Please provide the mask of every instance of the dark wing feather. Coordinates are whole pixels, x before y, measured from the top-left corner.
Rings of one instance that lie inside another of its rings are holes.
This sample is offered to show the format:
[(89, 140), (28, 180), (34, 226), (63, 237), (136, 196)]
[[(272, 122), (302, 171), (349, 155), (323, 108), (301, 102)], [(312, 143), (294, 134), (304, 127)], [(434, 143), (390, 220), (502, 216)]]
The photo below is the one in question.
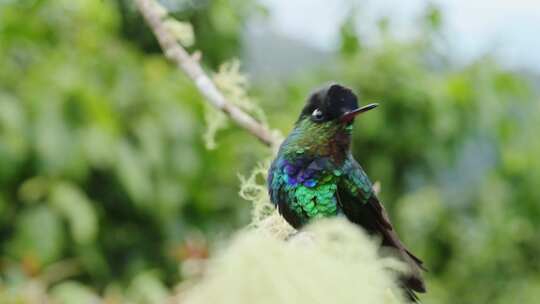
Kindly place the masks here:
[(407, 250), (400, 240), (392, 225), (384, 206), (380, 202), (373, 191), (371, 183), (363, 170), (357, 162), (351, 157), (345, 161), (342, 181), (338, 187), (339, 200), (344, 213), (348, 219), (366, 229), (370, 233), (382, 236), (382, 245), (396, 249), (401, 259), (409, 265), (410, 271), (405, 275), (400, 278), (401, 282), (407, 294), (412, 300), (416, 300), (415, 296), (413, 291), (420, 292), (425, 292), (425, 286), (420, 271), (425, 270), (420, 259)]

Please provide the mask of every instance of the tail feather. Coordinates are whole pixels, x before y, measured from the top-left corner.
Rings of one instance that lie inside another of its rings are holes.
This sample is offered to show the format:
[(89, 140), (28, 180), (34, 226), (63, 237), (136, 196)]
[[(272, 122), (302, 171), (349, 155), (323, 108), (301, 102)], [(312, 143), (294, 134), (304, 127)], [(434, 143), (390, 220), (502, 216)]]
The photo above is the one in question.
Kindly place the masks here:
[(371, 209), (372, 216), (375, 215), (375, 218), (381, 218), (390, 225), (383, 224), (375, 225), (376, 229), (374, 232), (381, 234), (383, 238), (383, 245), (397, 249), (397, 250), (403, 261), (409, 265), (409, 271), (400, 278), (404, 286), (413, 290), (421, 293), (426, 291), (424, 282), (421, 275), (422, 270), (425, 270), (423, 262), (406, 248), (400, 240), (397, 234), (390, 223), (389, 218), (383, 205), (379, 201), (375, 195), (373, 195), (366, 204), (366, 208)]
[(361, 204), (356, 199), (348, 197), (344, 192), (339, 199), (346, 216), (353, 222), (361, 226), (370, 233), (382, 236), (382, 246), (394, 249), (403, 262), (407, 264), (409, 269), (407, 273), (402, 274), (399, 278), (400, 284), (411, 301), (415, 302), (419, 301), (414, 292), (424, 293), (426, 290), (422, 275), (422, 271), (426, 270), (421, 260), (405, 248), (394, 229), (384, 207), (379, 201), (374, 193), (365, 203)]

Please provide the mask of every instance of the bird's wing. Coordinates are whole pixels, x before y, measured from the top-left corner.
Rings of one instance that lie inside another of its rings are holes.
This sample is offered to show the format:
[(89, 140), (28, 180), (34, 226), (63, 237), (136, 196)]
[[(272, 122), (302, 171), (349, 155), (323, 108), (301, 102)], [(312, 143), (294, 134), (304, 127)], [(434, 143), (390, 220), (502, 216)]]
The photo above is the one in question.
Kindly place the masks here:
[(272, 162), (269, 172), (267, 180), (270, 199), (273, 204), (277, 206), (279, 212), (293, 227), (298, 228), (302, 225), (305, 220), (305, 215), (296, 213), (291, 208), (291, 204), (293, 204), (296, 199), (290, 190), (291, 188), (287, 181), (288, 175), (286, 166), (289, 165), (292, 171), (300, 170), (301, 164), (291, 163), (286, 160), (282, 157), (278, 157)]
[[(410, 272), (401, 278), (405, 288), (420, 292), (425, 292), (425, 286), (421, 275), (422, 265), (422, 261), (405, 248), (394, 229), (385, 209), (372, 189), (372, 185), (363, 169), (351, 156), (345, 162), (343, 166), (343, 175), (338, 187), (339, 202), (344, 212), (348, 219), (364, 228), (370, 233), (382, 236), (382, 245), (396, 249), (400, 256), (409, 266)], [(414, 295), (412, 291), (408, 290), (409, 295)]]

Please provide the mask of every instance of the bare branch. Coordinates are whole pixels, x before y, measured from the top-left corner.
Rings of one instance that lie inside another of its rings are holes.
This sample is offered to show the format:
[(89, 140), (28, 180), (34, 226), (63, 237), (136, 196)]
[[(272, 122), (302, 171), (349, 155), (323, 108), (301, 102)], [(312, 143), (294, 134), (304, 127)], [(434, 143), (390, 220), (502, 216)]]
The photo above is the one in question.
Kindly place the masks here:
[(247, 113), (226, 99), (202, 68), (196, 58), (196, 56), (191, 56), (177, 41), (176, 36), (164, 25), (164, 20), (167, 15), (167, 11), (159, 4), (154, 0), (135, 0), (136, 5), (156, 37), (166, 57), (175, 63), (193, 81), (200, 92), (210, 104), (222, 111), (237, 124), (255, 136), (262, 142), (267, 145), (274, 148), (279, 144), (279, 140), (267, 127), (256, 120)]

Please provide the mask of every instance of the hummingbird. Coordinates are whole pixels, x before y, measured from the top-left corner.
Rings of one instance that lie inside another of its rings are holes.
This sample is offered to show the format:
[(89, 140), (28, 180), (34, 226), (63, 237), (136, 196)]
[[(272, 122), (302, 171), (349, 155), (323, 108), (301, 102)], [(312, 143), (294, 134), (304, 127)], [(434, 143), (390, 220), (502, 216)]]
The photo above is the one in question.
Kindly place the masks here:
[(357, 95), (350, 89), (338, 84), (332, 84), (314, 92), (307, 100), (291, 132), (281, 145), (277, 155), (270, 167), (267, 178), (270, 199), (287, 222), (297, 229), (314, 219), (327, 217), (344, 216), (351, 222), (360, 226), (370, 234), (379, 236), (382, 240), (381, 247), (390, 247), (407, 266), (409, 271), (399, 276), (399, 284), (409, 298), (415, 303), (418, 299), (415, 292), (422, 293), (426, 291), (422, 276), (423, 262), (406, 248), (400, 240), (383, 205), (374, 190), (370, 179), (351, 153), (351, 144), (354, 119), (361, 114), (376, 108), (378, 104), (374, 103), (359, 107)]

